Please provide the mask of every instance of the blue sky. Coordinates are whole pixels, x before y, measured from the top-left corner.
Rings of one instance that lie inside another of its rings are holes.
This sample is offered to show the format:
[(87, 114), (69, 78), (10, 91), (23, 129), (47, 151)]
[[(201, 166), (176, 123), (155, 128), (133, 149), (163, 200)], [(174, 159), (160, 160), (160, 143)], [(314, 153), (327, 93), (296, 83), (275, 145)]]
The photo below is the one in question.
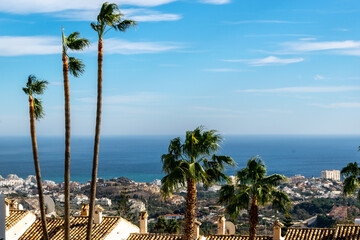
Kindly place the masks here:
[[(228, 134), (360, 134), (360, 2), (355, 0), (282, 1), (274, 0), (119, 0), (115, 1), (127, 17), (138, 21), (138, 25), (124, 33), (112, 31), (106, 35), (104, 45), (104, 96), (102, 135), (181, 134), (200, 125)], [(1, 94), (0, 135), (28, 135), (29, 130), (27, 97), (21, 91), (30, 73), (51, 83), (43, 97), (46, 117), (36, 124), (38, 135), (63, 135), (64, 123), (61, 51), (61, 25), (67, 34), (77, 31), (91, 40), (93, 46), (76, 56), (82, 59), (86, 65), (86, 72), (78, 79), (70, 78), (72, 130), (73, 135), (92, 135), (94, 131), (95, 114), (97, 58), (96, 53), (97, 35), (90, 27), (90, 22), (95, 19), (102, 1), (64, 0), (9, 1), (0, 0), (0, 36)]]

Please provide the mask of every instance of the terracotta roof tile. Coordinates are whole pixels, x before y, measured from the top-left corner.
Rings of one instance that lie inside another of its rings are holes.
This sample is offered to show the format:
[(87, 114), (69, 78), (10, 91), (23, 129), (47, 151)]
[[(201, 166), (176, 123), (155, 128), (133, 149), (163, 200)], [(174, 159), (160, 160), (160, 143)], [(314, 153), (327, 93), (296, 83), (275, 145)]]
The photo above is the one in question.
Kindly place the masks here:
[[(94, 224), (93, 229), (92, 240), (103, 240), (117, 225), (121, 219), (120, 217), (103, 217), (101, 224)], [(86, 239), (86, 234), (88, 217), (83, 217), (77, 216), (75, 217), (71, 217), (70, 230), (70, 235), (71, 239)], [(49, 235), (51, 240), (64, 240), (64, 222), (63, 218), (47, 218), (47, 224)], [(18, 240), (41, 240), (43, 236), (42, 231), (42, 227), (40, 219), (37, 219), (31, 226)]]
[(127, 240), (180, 240), (182, 239), (181, 235), (175, 234), (163, 234), (151, 233), (145, 234), (135, 233), (131, 233)]
[[(207, 240), (248, 240), (249, 238), (249, 236), (247, 235), (209, 235), (208, 237), (207, 235)], [(256, 235), (255, 240), (272, 240), (273, 238), (272, 236), (268, 236), (264, 235), (266, 236), (257, 236)]]
[(285, 240), (332, 240), (333, 238), (334, 233), (334, 229), (328, 228), (289, 228), (286, 233), (285, 238)]
[(10, 210), (10, 214), (5, 220), (5, 226), (6, 230), (8, 230), (15, 225), (28, 214), (32, 214), (31, 213), (25, 210)]
[(360, 239), (360, 225), (337, 225), (337, 227), (334, 236), (334, 240), (356, 240)]

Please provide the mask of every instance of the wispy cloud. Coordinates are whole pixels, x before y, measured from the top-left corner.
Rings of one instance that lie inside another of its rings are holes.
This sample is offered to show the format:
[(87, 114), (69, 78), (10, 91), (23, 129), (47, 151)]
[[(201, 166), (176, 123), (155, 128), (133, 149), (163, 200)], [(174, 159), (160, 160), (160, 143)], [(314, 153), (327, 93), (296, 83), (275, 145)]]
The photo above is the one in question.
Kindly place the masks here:
[(159, 53), (174, 50), (181, 48), (181, 47), (179, 43), (155, 42), (131, 42), (129, 41), (112, 38), (113, 39), (106, 39), (104, 45), (104, 52), (108, 54), (134, 54), (155, 53)]
[[(17, 0), (13, 0), (9, 1), (5, 0), (0, 0), (0, 12), (6, 12), (19, 14), (38, 13), (42, 13), (57, 12), (67, 10), (90, 10), (99, 9), (104, 0), (90, 0), (86, 1), (82, 0), (50, 0), (52, 1), (44, 0), (31, 1)], [(137, 6), (146, 7), (152, 7), (167, 4), (178, 0), (115, 0), (111, 2), (121, 5)]]
[(309, 38), (302, 38), (299, 40), (304, 41), (314, 41), (318, 39), (311, 37), (307, 37)]
[(236, 92), (257, 93), (324, 93), (343, 92), (356, 91), (360, 91), (360, 86), (322, 86), (320, 87), (289, 87), (283, 88), (263, 89), (253, 89), (237, 90)]
[(301, 62), (305, 60), (302, 58), (281, 58), (273, 56), (270, 56), (265, 58), (259, 59), (235, 59), (225, 60), (223, 61), (230, 62), (245, 62), (250, 65), (253, 66), (257, 66), (276, 65), (284, 65), (288, 64)]
[(206, 69), (203, 71), (212, 72), (239, 72), (243, 71), (239, 69), (225, 68), (215, 68), (211, 69)]
[(317, 106), (323, 108), (360, 108), (360, 102), (337, 102), (339, 103), (322, 104), (312, 104), (310, 105)]
[[(58, 37), (44, 36), (0, 36), (0, 56), (10, 56), (33, 55), (42, 55), (57, 54), (61, 52), (61, 41)], [(157, 42), (132, 42), (113, 38), (104, 40), (104, 52), (107, 54), (138, 54), (159, 53), (179, 49), (181, 48), (181, 44), (177, 43)], [(96, 46), (93, 44), (86, 52), (96, 51)]]
[[(139, 22), (147, 22), (170, 21), (175, 21), (179, 20), (183, 17), (180, 14), (164, 13), (158, 11), (141, 8), (129, 8), (127, 9), (123, 9), (121, 10), (125, 17)], [(98, 9), (92, 9), (90, 10), (79, 10), (63, 11), (55, 14), (56, 17), (65, 19), (73, 21), (93, 21), (96, 17), (98, 13)]]
[(283, 33), (285, 34), (278, 34), (274, 33), (272, 34), (248, 34), (243, 36), (246, 37), (306, 37), (311, 38), (312, 36), (313, 35), (305, 34), (289, 34)]
[[(159, 100), (163, 97), (159, 95), (160, 94), (145, 92), (141, 92), (139, 93), (135, 93), (128, 95), (119, 95), (107, 96), (103, 97), (103, 103), (108, 105), (129, 104), (137, 104), (142, 103), (140, 104), (154, 102)], [(96, 103), (96, 99), (92, 97), (86, 97), (82, 98), (77, 98), (76, 100), (83, 103), (95, 104)]]
[(353, 49), (359, 49), (360, 47), (360, 41), (348, 40), (344, 41), (334, 41), (314, 42), (286, 42), (282, 44), (287, 50), (301, 52), (321, 51), (324, 50), (332, 50)]
[(61, 52), (61, 46), (60, 39), (58, 38), (46, 36), (0, 36), (0, 56), (9, 56), (32, 55), (39, 55), (56, 54)]
[(240, 21), (224, 21), (224, 23), (229, 24), (246, 24), (259, 23), (263, 23), (268, 24), (266, 23), (281, 24), (295, 24), (306, 23), (310, 23), (308, 22), (298, 22), (294, 21), (278, 20), (242, 20)]
[(314, 80), (321, 80), (325, 79), (325, 77), (319, 74), (317, 74), (314, 76)]
[(208, 4), (212, 4), (217, 5), (227, 4), (231, 2), (231, 0), (200, 0), (200, 2)]

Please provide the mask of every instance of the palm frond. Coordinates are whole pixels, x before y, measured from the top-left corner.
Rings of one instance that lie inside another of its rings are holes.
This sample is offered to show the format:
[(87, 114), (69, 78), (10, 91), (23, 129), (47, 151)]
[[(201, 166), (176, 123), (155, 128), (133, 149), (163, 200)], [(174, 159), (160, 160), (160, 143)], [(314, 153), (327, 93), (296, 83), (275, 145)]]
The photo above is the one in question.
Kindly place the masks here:
[(360, 173), (360, 169), (357, 163), (358, 162), (353, 162), (355, 163), (348, 163), (348, 165), (341, 170), (341, 175), (345, 178), (351, 176), (358, 176)]
[(132, 20), (124, 20), (120, 22), (114, 26), (114, 29), (121, 31), (125, 31), (132, 26), (134, 26), (132, 27), (136, 26), (136, 22)]
[(40, 99), (36, 98), (33, 99), (34, 107), (34, 111), (35, 119), (38, 120), (39, 120), (44, 117), (45, 114), (43, 109), (42, 102)]
[(71, 74), (75, 77), (77, 77), (81, 75), (85, 70), (85, 65), (81, 60), (74, 57), (69, 57), (69, 70), (70, 74)]
[(90, 41), (88, 39), (84, 38), (80, 38), (80, 33), (78, 32), (73, 32), (73, 33), (69, 35), (66, 39), (66, 44), (69, 49), (74, 50), (82, 50), (90, 45)]

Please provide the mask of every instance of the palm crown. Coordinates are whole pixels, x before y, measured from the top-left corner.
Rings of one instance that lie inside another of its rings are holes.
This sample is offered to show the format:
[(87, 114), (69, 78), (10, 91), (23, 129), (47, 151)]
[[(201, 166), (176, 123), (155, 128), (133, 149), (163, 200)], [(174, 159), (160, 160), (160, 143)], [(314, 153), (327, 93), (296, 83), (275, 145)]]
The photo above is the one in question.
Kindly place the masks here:
[[(63, 55), (64, 53), (67, 57), (68, 56), (67, 51), (68, 49), (77, 51), (82, 50), (86, 47), (90, 45), (90, 43), (88, 39), (84, 38), (80, 38), (80, 33), (78, 32), (74, 32), (67, 37), (64, 34), (63, 28), (62, 30), (62, 39)], [(69, 68), (70, 74), (71, 74), (76, 77), (80, 75), (84, 72), (84, 68), (85, 66), (81, 60), (74, 57), (69, 57)]]
[(203, 183), (207, 186), (214, 182), (218, 182), (228, 180), (228, 177), (222, 172), (225, 168), (225, 165), (234, 166), (235, 163), (231, 157), (214, 155), (219, 150), (222, 137), (217, 134), (215, 130), (203, 131), (203, 127), (199, 127), (192, 131), (188, 131), (184, 142), (181, 142), (181, 138), (175, 138), (169, 143), (168, 153), (162, 155), (163, 170), (167, 175), (162, 180), (162, 192), (165, 197), (169, 195), (180, 187), (184, 187), (187, 181), (187, 178)]
[(264, 162), (257, 156), (250, 159), (249, 160), (246, 167), (237, 172), (236, 183), (234, 184), (223, 186), (220, 191), (219, 203), (225, 203), (227, 206), (227, 212), (232, 218), (236, 218), (242, 209), (249, 209), (250, 199), (257, 199), (258, 204), (263, 206), (270, 203), (272, 204), (272, 208), (278, 210), (287, 212), (287, 210), (291, 205), (291, 201), (285, 193), (277, 189), (278, 185), (286, 180), (285, 176), (277, 174), (266, 176), (266, 168)]
[(22, 88), (25, 94), (29, 95), (29, 98), (33, 99), (33, 102), (35, 119), (39, 119), (43, 118), (44, 114), (44, 109), (43, 111), (42, 103), (40, 99), (34, 97), (34, 95), (41, 95), (47, 87), (48, 82), (46, 81), (39, 80), (33, 75), (29, 75), (26, 87)]
[[(360, 183), (360, 169), (357, 162), (353, 162), (355, 163), (350, 163), (345, 167), (341, 170), (341, 174), (344, 178), (344, 182), (343, 191), (344, 196), (346, 196), (354, 194), (359, 187)], [(357, 195), (358, 200), (360, 201), (360, 190)]]
[[(97, 17), (97, 21), (96, 23), (92, 22), (91, 27), (97, 32), (99, 37), (101, 37), (105, 35), (110, 29), (116, 29), (114, 30), (124, 31), (131, 26), (135, 26), (137, 22), (130, 20), (122, 19), (123, 15), (120, 11), (117, 5), (113, 3), (108, 4), (110, 3), (105, 2), (102, 6), (99, 14)], [(109, 29), (106, 29), (108, 25)]]

